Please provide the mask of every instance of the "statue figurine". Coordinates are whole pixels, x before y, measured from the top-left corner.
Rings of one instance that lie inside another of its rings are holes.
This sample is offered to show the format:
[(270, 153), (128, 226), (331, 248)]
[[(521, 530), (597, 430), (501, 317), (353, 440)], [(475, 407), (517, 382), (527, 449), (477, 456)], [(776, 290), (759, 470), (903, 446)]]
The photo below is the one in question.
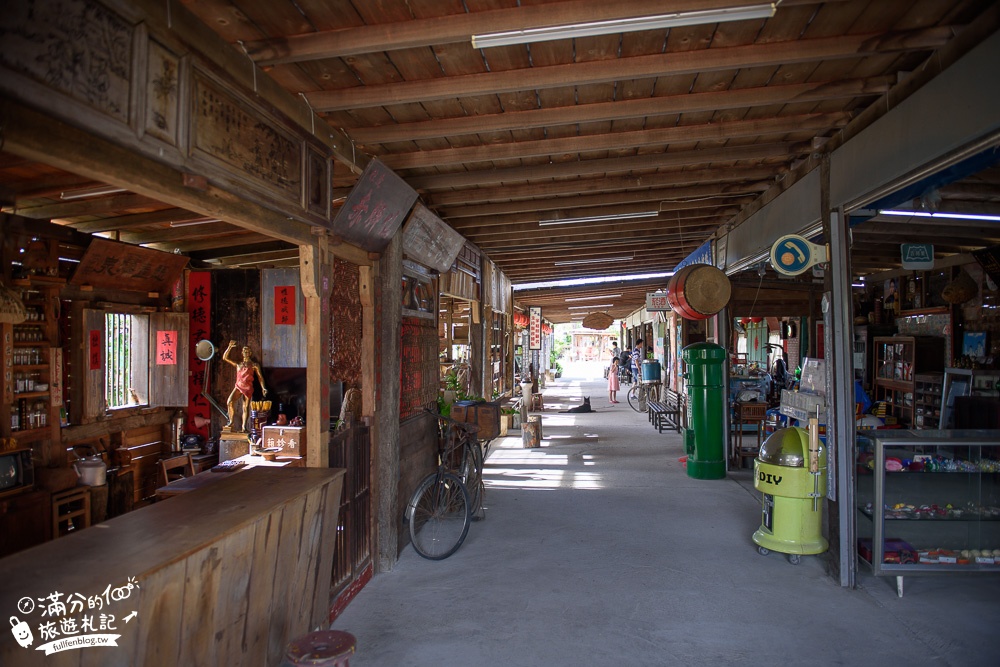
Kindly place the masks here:
[[(238, 363), (229, 358), (230, 353), (236, 346), (236, 341), (230, 341), (222, 359), (236, 368), (236, 378), (234, 388), (227, 400), (228, 413), (231, 432), (245, 432), (247, 422), (250, 416), (250, 405), (253, 393), (253, 383), (255, 374), (261, 386), (264, 396), (267, 396), (268, 391), (265, 385), (261, 366), (252, 360), (250, 347), (245, 345), (242, 349), (242, 360)], [(236, 400), (238, 395), (242, 395), (242, 410), (241, 421), (238, 423), (234, 421)]]

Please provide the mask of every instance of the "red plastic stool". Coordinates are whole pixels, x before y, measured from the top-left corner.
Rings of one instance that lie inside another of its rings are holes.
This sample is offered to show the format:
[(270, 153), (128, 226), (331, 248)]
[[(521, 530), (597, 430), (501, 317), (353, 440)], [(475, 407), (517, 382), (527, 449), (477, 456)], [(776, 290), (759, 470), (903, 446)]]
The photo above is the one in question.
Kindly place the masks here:
[(356, 639), (352, 634), (342, 631), (331, 630), (312, 632), (297, 638), (290, 643), (286, 651), (284, 666), (293, 667), (303, 666), (320, 667), (349, 667), (349, 657), (355, 653)]

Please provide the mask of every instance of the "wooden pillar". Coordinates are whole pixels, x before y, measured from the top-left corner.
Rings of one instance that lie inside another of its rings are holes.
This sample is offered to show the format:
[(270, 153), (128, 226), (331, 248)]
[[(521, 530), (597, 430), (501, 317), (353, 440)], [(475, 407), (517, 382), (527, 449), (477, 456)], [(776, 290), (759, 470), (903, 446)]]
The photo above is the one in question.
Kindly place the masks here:
[(366, 382), (372, 381), (375, 388), (375, 418), (373, 422), (373, 505), (376, 510), (374, 545), (376, 551), (373, 560), (377, 572), (390, 571), (397, 559), (398, 551), (397, 527), (401, 508), (398, 498), (400, 455), (399, 437), (401, 304), (402, 258), (402, 234), (397, 232), (377, 263), (380, 298), (371, 310), (378, 315), (377, 326), (365, 340), (371, 340), (378, 352), (377, 363), (373, 364), (374, 375), (365, 377)]
[(489, 345), (485, 342), (486, 334), (484, 330), (487, 326), (485, 319), (482, 315), (482, 301), (470, 301), (469, 341), (470, 351), (469, 355), (470, 373), (470, 394), (484, 396), (488, 401), (492, 390), (489, 382), (484, 379), (484, 354)]
[(313, 245), (300, 245), (300, 278), (305, 299), (307, 329), (306, 412), (306, 467), (329, 467), (329, 429), (330, 415), (329, 354), (330, 318), (329, 297), (332, 290), (332, 259), (326, 251), (326, 237), (321, 235)]

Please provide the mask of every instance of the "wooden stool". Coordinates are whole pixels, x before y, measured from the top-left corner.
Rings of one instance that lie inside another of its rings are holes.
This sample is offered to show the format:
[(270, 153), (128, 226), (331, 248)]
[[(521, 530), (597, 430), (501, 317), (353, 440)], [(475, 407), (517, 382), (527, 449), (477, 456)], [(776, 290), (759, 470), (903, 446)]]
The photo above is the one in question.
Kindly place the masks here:
[(312, 632), (297, 638), (290, 643), (287, 649), (282, 667), (295, 667), (308, 665), (314, 667), (349, 667), (349, 657), (355, 653), (356, 639), (352, 634), (343, 631), (330, 630)]
[[(732, 461), (733, 467), (741, 467), (743, 459), (756, 457), (759, 450), (766, 416), (767, 404), (763, 402), (736, 402), (736, 417), (734, 423), (736, 430)], [(756, 449), (744, 449), (742, 441), (744, 424), (754, 424), (756, 433), (757, 441)]]
[(531, 396), (531, 411), (543, 411), (543, 397), (542, 393), (533, 393)]

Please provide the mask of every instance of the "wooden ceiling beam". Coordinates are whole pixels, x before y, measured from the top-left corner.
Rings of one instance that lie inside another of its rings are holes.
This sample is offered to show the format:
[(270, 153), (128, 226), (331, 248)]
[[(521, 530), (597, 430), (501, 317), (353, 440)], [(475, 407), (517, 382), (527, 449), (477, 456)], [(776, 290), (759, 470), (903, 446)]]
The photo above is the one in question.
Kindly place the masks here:
[(772, 165), (761, 167), (687, 170), (669, 173), (654, 173), (637, 176), (607, 176), (600, 178), (535, 183), (489, 188), (472, 188), (454, 191), (433, 192), (426, 197), (427, 205), (437, 211), (446, 210), (447, 205), (455, 205), (455, 210), (481, 202), (493, 202), (510, 203), (516, 207), (519, 200), (545, 199), (562, 196), (571, 197), (583, 192), (594, 193), (622, 191), (637, 191), (641, 189), (674, 186), (698, 187), (700, 183), (730, 183), (719, 187), (750, 191), (764, 191), (771, 186), (777, 171)]
[[(739, 209), (734, 206), (724, 206), (717, 202), (711, 202), (706, 206), (680, 205), (685, 207), (670, 211), (666, 211), (667, 215), (655, 218), (638, 218), (615, 221), (545, 225), (539, 224), (537, 215), (519, 214), (515, 216), (506, 216), (501, 220), (494, 221), (477, 218), (472, 222), (452, 227), (468, 238), (475, 238), (477, 243), (488, 240), (494, 237), (509, 238), (513, 235), (538, 234), (548, 233), (569, 236), (582, 233), (603, 232), (610, 236), (617, 231), (630, 230), (672, 230), (675, 234), (680, 226), (686, 226), (686, 221), (707, 218), (723, 218), (734, 215)], [(630, 208), (635, 214), (644, 207), (640, 205), (619, 207), (612, 210), (623, 213)], [(580, 213), (595, 214), (599, 211), (607, 212), (609, 209), (582, 209)]]
[(787, 67), (794, 63), (806, 63), (919, 50), (929, 51), (944, 45), (955, 33), (949, 26), (892, 33), (864, 33), (812, 39), (796, 39), (787, 41), (671, 52), (641, 56), (471, 74), (307, 93), (306, 98), (313, 109), (320, 112), (343, 111), (521, 91), (607, 83), (629, 79), (653, 78), (759, 67)]
[(163, 205), (147, 196), (131, 193), (122, 193), (113, 195), (65, 201), (18, 209), (18, 214), (26, 217), (38, 219), (71, 218), (94, 215), (111, 214), (125, 210), (143, 207), (159, 208)]
[[(576, 23), (656, 15), (664, 13), (662, 0), (621, 0), (610, 4), (602, 0), (579, 0), (574, 2), (551, 3), (542, 5), (464, 13), (399, 22), (357, 26), (248, 42), (245, 50), (259, 65), (269, 65), (298, 62), (456, 43), (471, 42), (472, 35)], [(670, 11), (695, 11), (733, 6), (733, 0), (685, 0), (680, 6), (672, 5)], [(823, 0), (784, 0), (783, 6), (817, 4)]]
[(210, 237), (232, 233), (243, 233), (242, 229), (224, 222), (216, 222), (175, 228), (170, 228), (155, 230), (144, 230), (132, 232), (120, 232), (118, 240), (136, 245), (159, 243), (171, 244), (184, 243), (194, 239)]
[(779, 85), (715, 92), (693, 93), (520, 111), (506, 111), (502, 113), (459, 117), (399, 124), (349, 128), (350, 137), (361, 145), (423, 140), (473, 134), (501, 132), (572, 124), (613, 121), (618, 120), (769, 105), (822, 101), (834, 99), (878, 95), (887, 92), (894, 80), (888, 77), (873, 77), (868, 79)]
[(120, 230), (136, 226), (168, 223), (173, 222), (187, 222), (206, 219), (206, 216), (179, 208), (168, 208), (162, 210), (145, 213), (132, 214), (81, 222), (69, 222), (68, 224), (78, 231), (86, 233), (94, 233)]
[(234, 246), (269, 242), (274, 243), (273, 237), (246, 231), (238, 231), (232, 234), (218, 235), (211, 238), (193, 241), (181, 241), (174, 243), (165, 242), (150, 244), (149, 247), (168, 252), (178, 250), (183, 254), (199, 251), (224, 249)]
[[(772, 158), (790, 159), (794, 156), (805, 155), (812, 152), (812, 147), (806, 143), (771, 143), (636, 155), (631, 157), (575, 160), (567, 162), (551, 162), (546, 164), (498, 169), (485, 169), (446, 174), (406, 177), (407, 183), (418, 190), (429, 190), (480, 186), (488, 184), (510, 183), (516, 186), (520, 182), (526, 181), (576, 177), (583, 175), (610, 174), (663, 168), (710, 164), (714, 162), (729, 163), (745, 160), (760, 160)], [(781, 173), (777, 168), (775, 174)]]
[(811, 114), (678, 126), (668, 128), (574, 136), (555, 139), (548, 139), (435, 150), (428, 150), (383, 155), (380, 159), (393, 170), (434, 167), (446, 165), (497, 161), (579, 153), (585, 153), (704, 141), (723, 141), (739, 137), (757, 137), (769, 135), (784, 135), (795, 132), (808, 131), (821, 135), (845, 126), (851, 117), (847, 111), (827, 114)]
[[(679, 207), (687, 198), (698, 199), (697, 203), (708, 206), (707, 200), (725, 198), (727, 203), (737, 203), (765, 190), (771, 185), (767, 181), (747, 184), (717, 184), (676, 188), (666, 188), (605, 193), (581, 196), (551, 197), (517, 201), (435, 209), (438, 215), (454, 224), (457, 218), (516, 214), (542, 211), (645, 202), (655, 202)], [(591, 192), (585, 188), (580, 188), (578, 192)], [(660, 206), (660, 210), (674, 210)]]

